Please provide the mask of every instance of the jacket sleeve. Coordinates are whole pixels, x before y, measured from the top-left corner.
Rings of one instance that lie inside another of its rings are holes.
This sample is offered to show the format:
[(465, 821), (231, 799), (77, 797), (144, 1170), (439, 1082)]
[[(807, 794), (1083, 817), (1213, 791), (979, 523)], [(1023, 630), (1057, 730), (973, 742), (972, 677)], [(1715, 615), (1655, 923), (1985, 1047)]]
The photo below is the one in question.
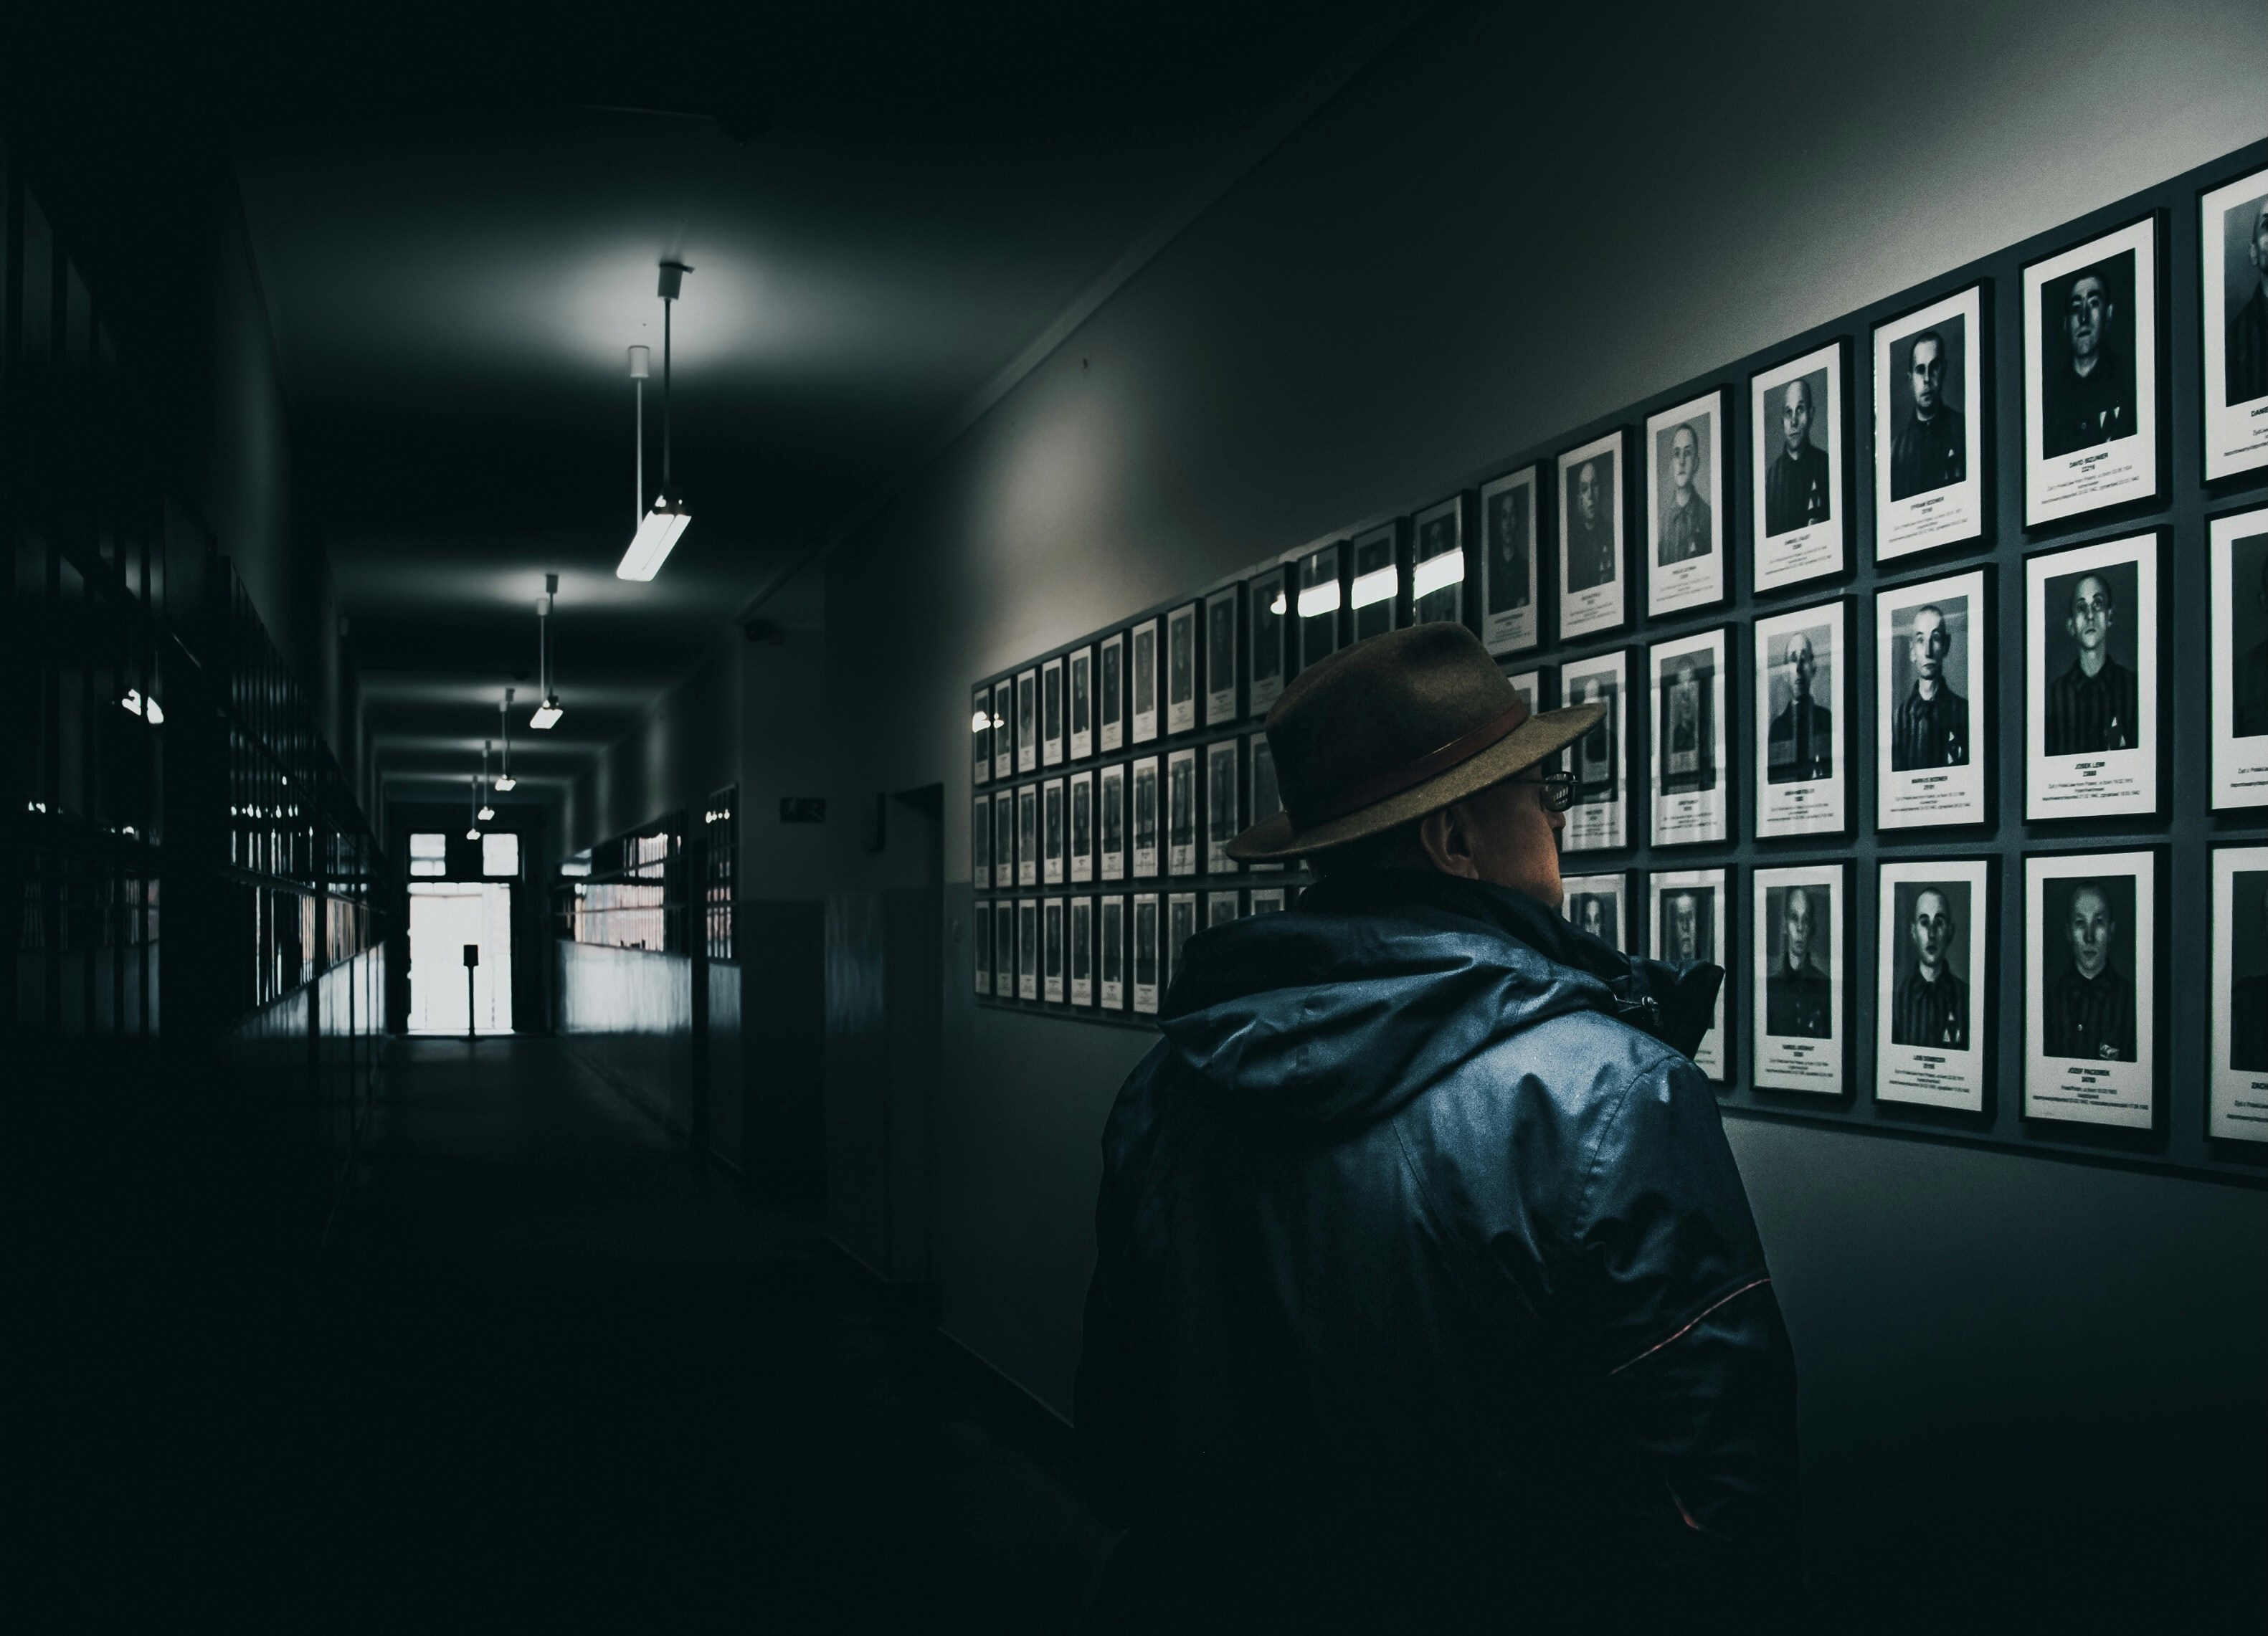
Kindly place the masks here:
[(1593, 1146), (1572, 1234), (1574, 1267), (1569, 1292), (1578, 1310), (1584, 1367), (1593, 1371), (1635, 1465), (1631, 1520), (1661, 1573), (1724, 1589), (1780, 1580), (1793, 1562), (1796, 1519), (1795, 1376), (1792, 1352), (1743, 1189), (1709, 1086), (1690, 1061), (1669, 1056), (1639, 1072)]

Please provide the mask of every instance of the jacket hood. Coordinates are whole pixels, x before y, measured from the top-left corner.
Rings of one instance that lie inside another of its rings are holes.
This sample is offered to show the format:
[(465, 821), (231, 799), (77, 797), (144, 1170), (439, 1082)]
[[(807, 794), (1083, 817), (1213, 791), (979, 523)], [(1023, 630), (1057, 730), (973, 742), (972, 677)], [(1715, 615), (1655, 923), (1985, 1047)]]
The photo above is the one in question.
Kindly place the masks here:
[(1162, 1049), (1230, 1119), (1254, 1132), (1294, 1139), (1336, 1140), (1388, 1116), (1495, 1041), (1557, 1016), (1586, 1010), (1620, 1019), (1690, 1056), (1710, 1026), (1723, 972), (1712, 965), (1676, 966), (1625, 956), (1522, 893), (1429, 871), (1370, 870), (1334, 876), (1302, 893), (1295, 911), (1242, 918), (1191, 938), (1161, 1013)]

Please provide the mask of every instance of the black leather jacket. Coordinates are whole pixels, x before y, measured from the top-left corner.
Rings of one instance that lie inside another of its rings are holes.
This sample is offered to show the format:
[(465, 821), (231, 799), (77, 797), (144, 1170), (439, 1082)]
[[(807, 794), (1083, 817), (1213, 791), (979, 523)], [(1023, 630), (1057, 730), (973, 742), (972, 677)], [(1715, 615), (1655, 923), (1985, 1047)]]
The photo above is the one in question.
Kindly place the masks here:
[(1294, 913), (1239, 920), (1194, 938), (1164, 1010), (1161, 1041), (1129, 1079), (1110, 1114), (1074, 1419), (1094, 1499), (1112, 1525), (1129, 1528), (1090, 1628), (1609, 1628), (1668, 1611), (1701, 1624), (1773, 1581), (1789, 1547), (1794, 1513), (1794, 1373), (1787, 1339), (1712, 1091), (1687, 1055), (1710, 1023), (1720, 971), (1630, 961), (1518, 893), (1435, 874), (1383, 871), (1333, 878), (1306, 893)]

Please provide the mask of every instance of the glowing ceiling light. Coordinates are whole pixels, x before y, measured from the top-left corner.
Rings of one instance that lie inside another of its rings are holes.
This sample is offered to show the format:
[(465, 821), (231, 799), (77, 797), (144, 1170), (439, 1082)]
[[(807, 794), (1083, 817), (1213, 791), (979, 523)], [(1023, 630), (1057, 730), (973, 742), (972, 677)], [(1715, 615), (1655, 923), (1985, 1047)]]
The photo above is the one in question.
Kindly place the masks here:
[(652, 580), (689, 523), (689, 514), (681, 500), (672, 502), (664, 492), (638, 524), (635, 535), (616, 571), (618, 578), (645, 583)]
[(502, 743), (502, 761), (500, 772), (492, 787), (499, 792), (508, 792), (516, 787), (516, 780), (510, 772), (510, 748), (509, 711), (516, 689), (508, 687), (499, 708)]
[(689, 510), (681, 493), (673, 493), (671, 480), (671, 449), (672, 315), (684, 274), (692, 269), (675, 261), (661, 262), (659, 294), (664, 304), (663, 437), (661, 490), (651, 507), (639, 517), (637, 508), (644, 505), (643, 470), (643, 387), (648, 372), (648, 350), (641, 346), (630, 349), (630, 372), (637, 393), (637, 442), (633, 514), (637, 519), (634, 535), (616, 571), (618, 578), (641, 582), (652, 581), (689, 523)]
[(546, 593), (537, 605), (539, 622), (539, 684), (544, 690), (539, 706), (532, 714), (529, 726), (534, 730), (547, 730), (555, 726), (563, 714), (553, 688), (550, 632), (551, 617), (557, 587), (557, 574), (546, 575)]
[(482, 751), (482, 764), (481, 775), (475, 786), (475, 797), (478, 803), (475, 823), (493, 821), (495, 814), (493, 807), (481, 793), (490, 784), (488, 767), (491, 741), (484, 739)]
[(146, 697), (136, 689), (129, 689), (118, 701), (122, 708), (129, 713), (139, 717), (152, 726), (162, 725), (165, 719), (164, 711), (153, 696)]
[(1417, 564), (1413, 574), (1412, 596), (1422, 598), (1432, 593), (1461, 585), (1465, 578), (1464, 556), (1461, 547), (1425, 559)]
[(972, 733), (981, 733), (986, 732), (991, 725), (991, 716), (987, 711), (978, 710), (973, 713), (970, 724)]
[(1359, 609), (1392, 598), (1398, 591), (1398, 567), (1390, 564), (1383, 567), (1357, 576), (1353, 583), (1350, 602), (1351, 608)]
[(1301, 618), (1314, 617), (1336, 611), (1341, 606), (1341, 586), (1335, 578), (1322, 584), (1306, 587), (1300, 592), (1298, 608)]
[(1284, 592), (1279, 587), (1267, 611), (1271, 615), (1279, 618), (1287, 612), (1287, 601)]

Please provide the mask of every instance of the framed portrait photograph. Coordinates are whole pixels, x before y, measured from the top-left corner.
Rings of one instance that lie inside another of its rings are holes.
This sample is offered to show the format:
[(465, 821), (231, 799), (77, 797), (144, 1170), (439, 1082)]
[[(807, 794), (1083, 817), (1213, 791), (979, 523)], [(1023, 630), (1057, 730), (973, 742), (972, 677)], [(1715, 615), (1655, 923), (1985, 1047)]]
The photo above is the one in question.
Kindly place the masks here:
[(2152, 216), (2025, 267), (2022, 275), (2026, 527), (2036, 527), (2109, 506), (2153, 497), (2160, 492), (2157, 404), (2157, 220)]
[(1005, 779), (1014, 776), (1016, 761), (1013, 722), (1015, 714), (1013, 679), (1004, 679), (993, 686), (991, 733), (993, 753), (992, 772), (995, 779)]
[(2154, 1120), (2157, 853), (2142, 850), (2114, 853), (2036, 855), (2026, 857), (2026, 1042), (2024, 1116), (2146, 1130)]
[(1720, 388), (1648, 417), (1645, 427), (1646, 537), (1650, 549), (1646, 608), (1654, 616), (1722, 601), (1728, 593), (1725, 546), (1726, 393)]
[(972, 952), (973, 991), (976, 995), (990, 996), (992, 985), (993, 916), (989, 903), (980, 901), (975, 904), (972, 917)]
[(1563, 878), (1563, 916), (1573, 927), (1623, 953), (1632, 953), (1627, 933), (1628, 875), (1619, 873)]
[(1136, 760), (1131, 765), (1132, 850), (1132, 875), (1138, 879), (1154, 879), (1160, 873), (1160, 851), (1161, 820), (1160, 759), (1154, 755)]
[(1648, 650), (1654, 751), (1652, 843), (1660, 846), (1723, 842), (1729, 835), (1728, 768), (1726, 757), (1727, 630), (1724, 627), (1654, 645)]
[(1756, 836), (1762, 839), (1842, 833), (1848, 828), (1846, 794), (1849, 748), (1837, 735), (1852, 721), (1847, 707), (1847, 598), (1755, 621)]
[[(1251, 780), (1252, 800), (1247, 828), (1266, 822), (1283, 810), (1280, 793), (1273, 764), (1272, 749), (1264, 732), (1248, 734), (1247, 742)], [(1283, 864), (1255, 863), (1245, 866), (1249, 869), (1258, 871), (1281, 870)]]
[(1209, 594), (1204, 602), (1205, 648), (1204, 671), (1204, 724), (1209, 727), (1223, 726), (1238, 719), (1238, 681), (1242, 669), (1240, 660), (1240, 637), (1241, 626), (1241, 586), (1233, 586)]
[(1042, 765), (1057, 766), (1064, 761), (1066, 726), (1064, 660), (1060, 657), (1044, 661), (1041, 668), (1041, 704)]
[(1208, 929), (1226, 924), (1241, 917), (1241, 893), (1235, 889), (1216, 889), (1206, 893), (1204, 925)]
[(1287, 907), (1287, 893), (1285, 888), (1254, 888), (1250, 894), (1250, 913), (1255, 916), (1264, 914), (1284, 912)]
[(1414, 518), (1411, 578), (1411, 623), (1465, 623), (1464, 588), (1466, 578), (1465, 529), (1465, 497), (1461, 494), (1426, 508)]
[(1567, 707), (1599, 700), (1609, 706), (1602, 722), (1563, 751), (1566, 764), (1577, 776), (1575, 804), (1568, 810), (1561, 840), (1563, 852), (1611, 850), (1629, 845), (1627, 830), (1626, 701), (1626, 652), (1619, 651), (1587, 660), (1569, 662), (1561, 667), (1561, 697)]
[(1160, 991), (1169, 991), (1173, 979), (1179, 973), (1187, 944), (1198, 930), (1198, 897), (1193, 891), (1168, 895), (1167, 904), (1167, 937), (1160, 964)]
[(993, 840), (992, 801), (988, 795), (978, 794), (973, 801), (971, 825), (971, 861), (973, 890), (988, 891), (991, 887), (991, 861)]
[(1884, 864), (1880, 869), (1878, 912), (1880, 940), (1876, 980), (1877, 1044), (1874, 1094), (1877, 1100), (1982, 1113), (1989, 1065), (1985, 1008), (1992, 1001), (1990, 859), (1940, 859)]
[(1349, 594), (1353, 640), (1359, 641), (1386, 632), (1408, 621), (1402, 596), (1402, 569), (1399, 523), (1388, 523), (1356, 536), (1348, 546), (1351, 557), (1351, 578)]
[(1015, 791), (1017, 803), (1018, 873), (1015, 884), (1020, 887), (1038, 885), (1040, 879), (1040, 792), (1037, 785), (1024, 785)]
[(1068, 974), (1069, 1002), (1075, 1006), (1092, 1007), (1094, 1003), (1094, 900), (1085, 896), (1069, 899), (1067, 910), (1069, 957)]
[(1127, 953), (1127, 899), (1122, 895), (1106, 895), (1097, 901), (1098, 934), (1098, 1006), (1104, 1010), (1125, 1010), (1129, 998), (1125, 970)]
[(988, 784), (993, 774), (991, 689), (988, 684), (973, 689), (971, 725), (972, 735), (972, 781), (976, 785)]
[(992, 997), (998, 999), (1012, 999), (1016, 993), (1018, 966), (1016, 935), (1017, 906), (1013, 899), (1004, 898), (994, 900), (990, 910), (993, 925), (993, 966)]
[(1015, 814), (1016, 796), (1012, 791), (999, 791), (991, 799), (992, 823), (992, 872), (990, 885), (993, 889), (1009, 889), (1016, 886)]
[(1016, 719), (1015, 735), (1018, 772), (1035, 771), (1039, 764), (1038, 683), (1039, 671), (1035, 667), (1019, 673), (1015, 679)]
[(2158, 534), (2153, 533), (2034, 556), (2027, 560), (2027, 817), (2033, 820), (2157, 812), (2161, 748), (2158, 713)]
[(1751, 378), (1754, 587), (1761, 593), (1841, 573), (1846, 567), (1849, 502), (1845, 468), (1845, 437), (1844, 384), (1847, 372), (1846, 344), (1840, 339), (1759, 373)]
[(1983, 442), (1988, 420), (1983, 382), (1991, 355), (1984, 335), (1984, 285), (1973, 284), (1874, 329), (1874, 557), (1877, 563), (1983, 538), (1987, 513), (1983, 483), (1988, 468)]
[(1481, 585), (1483, 641), (1491, 653), (1501, 655), (1533, 650), (1541, 642), (1537, 611), (1541, 600), (1537, 577), (1540, 514), (1538, 502), (1540, 466), (1530, 465), (1485, 483), (1480, 490), (1480, 513), (1484, 533)]
[(1042, 998), (1047, 1003), (1062, 1005), (1066, 1000), (1065, 899), (1051, 897), (1042, 900)]
[(1342, 644), (1341, 613), (1344, 600), (1341, 578), (1342, 549), (1336, 543), (1301, 556), (1297, 561), (1300, 668), (1308, 667), (1337, 650)]
[(2217, 1140), (2268, 1141), (2268, 846), (2216, 848), (2213, 854), (2213, 954), (2210, 1040), (2208, 1135)]
[(1126, 879), (1127, 857), (1126, 763), (1114, 763), (1100, 768), (1097, 782), (1099, 858), (1098, 878), (1105, 882)]
[(1094, 880), (1094, 774), (1091, 770), (1072, 774), (1068, 780), (1068, 879), (1073, 884), (1087, 884)]
[(1845, 1089), (1847, 962), (1844, 952), (1849, 940), (1845, 888), (1848, 866), (1836, 864), (1756, 870), (1754, 874), (1755, 955), (1753, 1083), (1758, 1087), (1838, 1095)]
[(2208, 483), (2268, 466), (2268, 169), (2262, 169), (2200, 195), (2200, 255), (2204, 405), (2204, 475)]
[(1704, 962), (1727, 968), (1727, 976), (1716, 1000), (1712, 1026), (1697, 1047), (1693, 1060), (1709, 1080), (1720, 1085), (1727, 1080), (1729, 1058), (1726, 1040), (1725, 1016), (1731, 976), (1727, 956), (1730, 946), (1727, 870), (1720, 867), (1702, 870), (1656, 873), (1649, 879), (1649, 909), (1655, 958), (1675, 964)]
[(1506, 679), (1529, 714), (1538, 713), (1543, 709), (1543, 672), (1539, 667), (1507, 674)]
[(1164, 984), (1161, 980), (1161, 902), (1159, 894), (1137, 894), (1131, 898), (1132, 921), (1133, 1012), (1156, 1015)]
[(1624, 489), (1625, 431), (1620, 428), (1563, 453), (1557, 459), (1558, 560), (1560, 594), (1559, 636), (1563, 642), (1620, 628), (1626, 621)]
[(1042, 786), (1042, 885), (1062, 885), (1065, 878), (1065, 779), (1058, 777), (1045, 781)]
[(1167, 807), (1167, 872), (1175, 876), (1192, 875), (1199, 871), (1199, 836), (1197, 809), (1197, 751), (1192, 748), (1171, 751), (1166, 759)]
[(2213, 807), (2224, 809), (2268, 805), (2268, 507), (2213, 519), (2208, 527), (2208, 569), (2210, 586), (2213, 765)]
[(1280, 696), (1288, 676), (1290, 623), (1286, 587), (1289, 570), (1280, 565), (1252, 578), (1246, 605), (1250, 635), (1248, 706), (1250, 715), (1263, 718)]
[(1069, 691), (1069, 718), (1068, 755), (1072, 760), (1085, 760), (1094, 752), (1094, 647), (1084, 646), (1073, 651), (1067, 658), (1067, 684)]
[(1160, 732), (1160, 620), (1151, 619), (1134, 626), (1129, 633), (1130, 653), (1130, 674), (1131, 696), (1129, 709), (1131, 743), (1154, 742)]
[(1883, 829), (1986, 822), (1990, 696), (1988, 571), (1979, 570), (1876, 593), (1878, 711), (1877, 718), (1877, 827)]
[(1206, 848), (1204, 872), (1210, 874), (1233, 873), (1237, 865), (1227, 855), (1226, 847), (1241, 830), (1237, 740), (1220, 740), (1205, 747), (1205, 827)]
[(1167, 713), (1166, 729), (1170, 734), (1190, 732), (1197, 726), (1198, 706), (1197, 651), (1199, 604), (1192, 603), (1171, 611), (1166, 617), (1167, 667)]
[(1125, 634), (1120, 631), (1103, 639), (1096, 647), (1096, 750), (1106, 754), (1124, 748)]
[(1038, 899), (1027, 898), (1017, 900), (1018, 999), (1035, 1002), (1040, 999), (1040, 967), (1041, 958)]

